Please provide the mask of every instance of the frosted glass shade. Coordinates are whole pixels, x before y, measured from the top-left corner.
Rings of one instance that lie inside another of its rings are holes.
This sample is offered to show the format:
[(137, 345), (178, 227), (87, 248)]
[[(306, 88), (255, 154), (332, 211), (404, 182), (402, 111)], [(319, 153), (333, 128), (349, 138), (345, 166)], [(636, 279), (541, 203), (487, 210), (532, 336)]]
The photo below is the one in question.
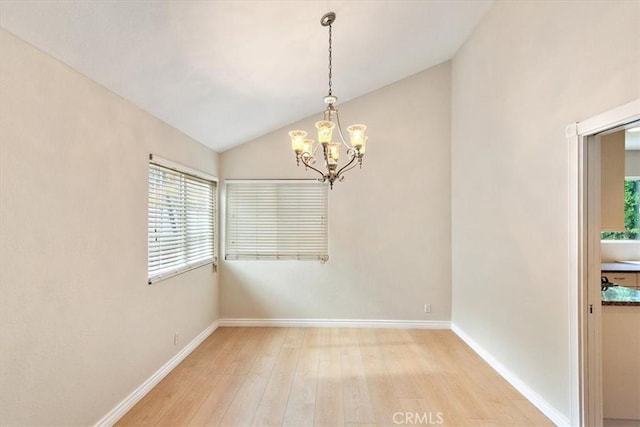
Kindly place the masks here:
[(356, 148), (359, 156), (363, 156), (366, 150), (366, 145), (368, 138), (368, 136), (364, 136), (362, 145), (361, 146)]
[(313, 145), (315, 141), (312, 139), (304, 139), (302, 148), (302, 152), (304, 153), (313, 154)]
[(304, 139), (308, 133), (300, 130), (293, 130), (289, 132), (291, 138), (292, 150), (297, 153), (301, 153), (303, 149)]
[(366, 125), (358, 124), (347, 127), (350, 137), (351, 145), (356, 149), (364, 145), (364, 137), (365, 139), (364, 133), (366, 129)]
[(319, 121), (315, 124), (318, 131), (318, 140), (321, 144), (330, 143), (332, 136), (332, 132), (335, 126), (335, 123), (328, 121)]
[(339, 159), (340, 147), (340, 143), (338, 142), (333, 142), (328, 144), (328, 155), (327, 160), (329, 165), (337, 165)]

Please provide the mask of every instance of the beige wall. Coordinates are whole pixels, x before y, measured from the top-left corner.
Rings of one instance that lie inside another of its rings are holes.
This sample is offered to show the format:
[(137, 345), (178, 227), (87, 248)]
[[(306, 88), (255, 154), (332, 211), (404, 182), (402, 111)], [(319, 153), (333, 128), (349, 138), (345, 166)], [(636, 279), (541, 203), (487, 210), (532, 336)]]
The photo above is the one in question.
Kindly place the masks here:
[(453, 322), (567, 420), (570, 416), (570, 375), (568, 273), (568, 148), (564, 133), (566, 125), (598, 114), (640, 97), (640, 25), (640, 2), (497, 2), (453, 60), (452, 73), (452, 238)]
[[(218, 310), (216, 275), (204, 267), (151, 286), (147, 285), (147, 168), (149, 152), (215, 175), (217, 170), (218, 155), (3, 30), (0, 34), (0, 90), (1, 194), (0, 198), (1, 324), (2, 425), (88, 425), (95, 423), (216, 319)], [(180, 331), (181, 341), (177, 347), (172, 344), (175, 331)]]
[[(343, 124), (366, 123), (370, 137), (363, 168), (348, 172), (344, 181), (335, 185), (329, 196), (329, 236), (330, 260), (326, 264), (304, 261), (229, 261), (221, 263), (221, 318), (271, 318), (422, 320), (450, 320), (450, 63), (447, 62), (347, 103), (338, 105)], [(316, 178), (313, 174), (296, 167), (287, 132), (294, 128), (313, 130), (319, 114), (222, 154), (221, 163), (224, 178)], [(432, 314), (424, 314), (424, 303), (432, 303)], [(318, 109), (323, 107), (320, 93), (318, 99)]]

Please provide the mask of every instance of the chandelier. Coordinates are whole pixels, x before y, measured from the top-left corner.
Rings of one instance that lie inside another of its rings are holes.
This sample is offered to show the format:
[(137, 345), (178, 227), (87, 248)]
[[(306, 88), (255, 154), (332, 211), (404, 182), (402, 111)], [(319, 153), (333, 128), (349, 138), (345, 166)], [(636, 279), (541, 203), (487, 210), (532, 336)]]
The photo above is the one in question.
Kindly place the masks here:
[[(296, 156), (296, 162), (299, 167), (301, 162), (305, 166), (321, 175), (320, 182), (329, 182), (331, 190), (335, 181), (343, 181), (345, 173), (358, 165), (361, 167), (368, 137), (364, 135), (367, 126), (360, 124), (355, 124), (348, 127), (351, 146), (346, 143), (343, 135), (337, 110), (334, 105), (338, 98), (332, 94), (332, 25), (336, 18), (335, 12), (327, 12), (321, 19), (321, 26), (329, 27), (328, 70), (328, 95), (323, 98), (326, 107), (322, 120), (315, 123), (317, 131), (319, 145), (314, 146), (315, 142), (313, 139), (307, 139), (307, 132), (300, 130), (293, 130), (288, 133), (291, 138), (292, 148)], [(316, 162), (316, 153), (318, 149), (322, 151), (326, 172), (313, 166)], [(347, 162), (342, 166), (338, 167), (341, 144), (346, 147)], [(332, 141), (336, 129), (340, 142)]]

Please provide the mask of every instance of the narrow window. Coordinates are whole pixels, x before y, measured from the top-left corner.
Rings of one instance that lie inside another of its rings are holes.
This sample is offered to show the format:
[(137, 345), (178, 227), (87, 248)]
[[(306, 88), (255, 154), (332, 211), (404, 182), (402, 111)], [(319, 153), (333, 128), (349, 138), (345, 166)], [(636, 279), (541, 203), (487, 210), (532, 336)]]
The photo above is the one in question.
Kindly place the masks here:
[(152, 156), (149, 165), (148, 222), (148, 280), (149, 284), (204, 265), (217, 262), (215, 239), (217, 185), (215, 178)]
[(241, 181), (226, 181), (226, 219), (225, 260), (319, 260), (323, 262), (328, 260), (328, 195), (327, 186), (314, 180), (304, 181), (280, 181), (246, 180)]

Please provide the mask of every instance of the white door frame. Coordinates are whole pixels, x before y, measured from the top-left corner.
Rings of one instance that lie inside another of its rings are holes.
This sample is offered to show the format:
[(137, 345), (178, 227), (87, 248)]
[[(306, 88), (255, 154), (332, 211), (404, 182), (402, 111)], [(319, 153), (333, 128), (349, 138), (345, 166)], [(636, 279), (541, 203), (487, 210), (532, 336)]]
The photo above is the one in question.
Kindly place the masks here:
[(640, 119), (640, 98), (629, 103), (591, 118), (567, 126), (566, 132), (569, 148), (569, 275), (571, 386), (571, 426), (602, 426), (601, 314), (600, 291), (600, 187), (600, 158), (598, 133)]

